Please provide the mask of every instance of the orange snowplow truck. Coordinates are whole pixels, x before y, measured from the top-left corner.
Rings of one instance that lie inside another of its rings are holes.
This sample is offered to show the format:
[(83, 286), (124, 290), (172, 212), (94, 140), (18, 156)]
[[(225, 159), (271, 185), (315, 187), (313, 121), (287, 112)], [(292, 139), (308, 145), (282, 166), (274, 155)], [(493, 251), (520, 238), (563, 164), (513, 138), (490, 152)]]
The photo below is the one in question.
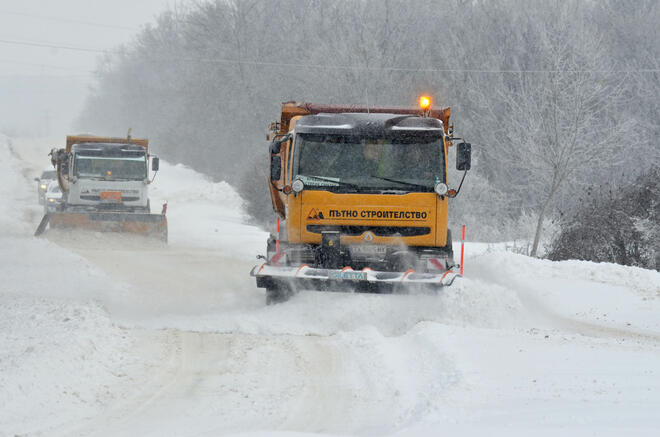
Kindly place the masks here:
[[(269, 186), (273, 207), (278, 216), (278, 233), (269, 237), (265, 262), (251, 270), (258, 287), (266, 288), (268, 304), (286, 300), (293, 292), (302, 289), (372, 292), (381, 293), (420, 287), (438, 288), (452, 284), (456, 276), (448, 217), (449, 200), (459, 193), (448, 188), (448, 153), (454, 139), (449, 122), (450, 108), (432, 109), (429, 98), (421, 97), (419, 108), (343, 106), (288, 102), (282, 104), (280, 121), (271, 124), (269, 135), (270, 179)], [(461, 141), (457, 146), (457, 169), (466, 172), (470, 169), (471, 145)]]

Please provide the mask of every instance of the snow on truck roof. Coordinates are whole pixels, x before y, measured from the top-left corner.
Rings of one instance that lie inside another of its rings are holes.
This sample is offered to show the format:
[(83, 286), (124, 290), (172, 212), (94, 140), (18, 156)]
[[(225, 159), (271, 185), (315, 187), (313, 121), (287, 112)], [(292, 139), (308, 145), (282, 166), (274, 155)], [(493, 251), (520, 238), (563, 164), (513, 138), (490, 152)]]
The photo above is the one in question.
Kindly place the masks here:
[(126, 143), (107, 143), (94, 142), (90, 143), (77, 143), (72, 145), (72, 148), (76, 150), (109, 150), (107, 149), (116, 150), (121, 150), (140, 151), (144, 152), (145, 151), (144, 147), (138, 145)]
[(71, 151), (79, 155), (88, 156), (127, 157), (125, 156), (142, 157), (146, 156), (146, 149), (143, 147), (138, 145), (125, 143), (106, 143), (94, 142), (92, 143), (77, 143), (72, 145)]
[(442, 135), (444, 131), (442, 121), (436, 118), (388, 113), (318, 113), (320, 114), (302, 116), (296, 123), (295, 131), (299, 133), (337, 133), (346, 134), (353, 131), (362, 135), (403, 134), (411, 132)]
[[(273, 124), (272, 129), (281, 134), (286, 134), (289, 130), (291, 120), (295, 117), (322, 114), (340, 114), (344, 115), (351, 114), (366, 114), (373, 117), (377, 114), (385, 114), (397, 116), (408, 116), (421, 118), (422, 112), (419, 108), (393, 107), (387, 106), (380, 107), (356, 105), (342, 105), (320, 104), (305, 102), (298, 102), (290, 101), (282, 103), (280, 122)], [(444, 108), (432, 108), (427, 110), (425, 116), (443, 121), (445, 132), (448, 133), (449, 125), (449, 120), (451, 112), (450, 107)]]
[[(145, 150), (148, 150), (148, 139), (134, 138), (104, 137), (83, 135), (85, 136), (67, 136), (66, 141), (66, 153), (70, 152), (74, 146), (78, 146), (85, 145), (92, 148), (95, 145), (109, 146), (113, 144), (118, 144), (121, 146), (135, 145), (139, 146)], [(108, 148), (106, 149), (110, 150), (112, 149)]]

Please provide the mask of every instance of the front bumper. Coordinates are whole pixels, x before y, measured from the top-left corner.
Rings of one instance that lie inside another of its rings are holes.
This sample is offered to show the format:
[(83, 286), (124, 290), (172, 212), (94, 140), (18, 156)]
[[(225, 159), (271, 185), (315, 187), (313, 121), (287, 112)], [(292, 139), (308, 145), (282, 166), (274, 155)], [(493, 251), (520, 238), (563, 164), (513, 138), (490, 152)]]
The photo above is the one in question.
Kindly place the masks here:
[(287, 284), (297, 289), (308, 289), (326, 291), (349, 291), (379, 293), (388, 293), (410, 289), (438, 289), (452, 285), (455, 279), (461, 276), (452, 270), (434, 273), (418, 273), (412, 270), (401, 272), (378, 271), (367, 268), (357, 271), (347, 267), (340, 269), (333, 269), (313, 268), (303, 264), (297, 267), (287, 266), (276, 266), (265, 263), (260, 266), (255, 266), (250, 273), (257, 279), (257, 287), (268, 288), (280, 284)]

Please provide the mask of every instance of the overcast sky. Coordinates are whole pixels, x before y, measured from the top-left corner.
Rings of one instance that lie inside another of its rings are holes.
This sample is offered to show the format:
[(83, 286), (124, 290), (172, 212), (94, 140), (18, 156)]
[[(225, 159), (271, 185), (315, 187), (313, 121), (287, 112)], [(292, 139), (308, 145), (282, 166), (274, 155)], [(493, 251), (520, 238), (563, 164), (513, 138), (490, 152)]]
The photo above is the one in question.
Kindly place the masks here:
[(69, 131), (72, 127), (71, 123), (78, 113), (92, 80), (91, 74), (104, 50), (110, 50), (123, 43), (129, 43), (135, 35), (146, 23), (154, 22), (157, 14), (183, 2), (171, 0), (1, 0), (0, 5), (0, 130), (12, 135), (25, 135), (29, 131), (38, 136)]

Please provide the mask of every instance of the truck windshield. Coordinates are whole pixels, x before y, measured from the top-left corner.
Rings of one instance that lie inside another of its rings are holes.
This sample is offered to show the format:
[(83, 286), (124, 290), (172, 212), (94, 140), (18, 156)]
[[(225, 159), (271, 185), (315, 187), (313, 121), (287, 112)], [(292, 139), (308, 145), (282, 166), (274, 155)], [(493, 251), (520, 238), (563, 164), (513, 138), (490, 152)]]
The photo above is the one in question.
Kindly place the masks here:
[(384, 190), (389, 189), (412, 191), (432, 191), (436, 181), (445, 181), (444, 149), (442, 139), (436, 136), (409, 135), (391, 138), (366, 138), (355, 136), (315, 134), (299, 134), (296, 141), (296, 153), (295, 176), (302, 179), (308, 189), (346, 186), (349, 183), (364, 189)]
[(140, 157), (105, 157), (81, 155), (75, 155), (74, 174), (81, 178), (95, 178), (109, 180), (142, 180), (147, 177), (146, 158), (144, 155)]

